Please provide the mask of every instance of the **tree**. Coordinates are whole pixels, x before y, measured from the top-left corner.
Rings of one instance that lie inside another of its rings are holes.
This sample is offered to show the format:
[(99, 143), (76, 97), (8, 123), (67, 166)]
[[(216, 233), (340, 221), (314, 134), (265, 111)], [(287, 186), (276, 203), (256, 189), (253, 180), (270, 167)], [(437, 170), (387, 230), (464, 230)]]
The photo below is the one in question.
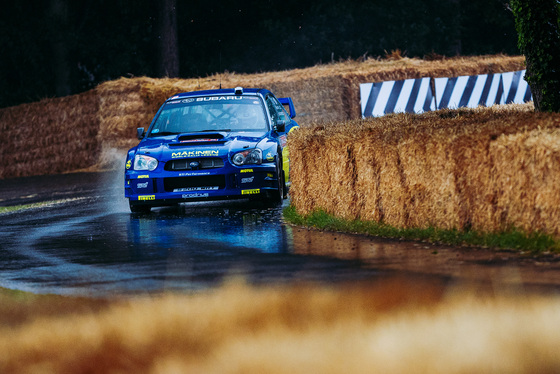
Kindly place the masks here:
[(527, 68), (525, 78), (530, 86), (536, 111), (560, 112), (560, 0), (510, 0), (510, 6), (514, 16), (515, 24), (518, 35), (518, 45), (521, 53), (525, 55)]
[(168, 77), (173, 78), (179, 76), (179, 59), (178, 44), (177, 27), (176, 4), (176, 0), (163, 0), (162, 2), (158, 1), (158, 22), (157, 33), (159, 54), (158, 67), (157, 72), (160, 77)]
[(69, 68), (68, 59), (67, 35), (69, 34), (68, 21), (68, 7), (67, 0), (51, 0), (50, 5), (50, 16), (52, 31), (52, 63), (55, 80), (55, 91), (57, 96), (65, 96), (71, 93)]

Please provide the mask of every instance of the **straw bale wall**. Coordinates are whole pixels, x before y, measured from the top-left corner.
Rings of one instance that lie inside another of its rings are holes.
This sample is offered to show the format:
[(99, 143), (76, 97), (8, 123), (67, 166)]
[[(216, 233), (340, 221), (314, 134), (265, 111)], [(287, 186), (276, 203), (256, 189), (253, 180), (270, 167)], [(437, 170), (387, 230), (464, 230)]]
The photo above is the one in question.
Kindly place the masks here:
[(291, 161), (291, 202), (300, 214), (307, 214), (319, 208), (340, 218), (376, 221), (403, 228), (414, 227), (432, 227), (466, 230), (471, 229), (493, 232), (516, 227), (529, 232), (538, 231), (560, 236), (560, 188), (557, 182), (560, 178), (560, 114), (536, 114), (531, 111), (531, 106), (512, 106), (506, 110), (497, 107), (433, 112), (417, 115), (402, 114), (338, 123), (326, 123), (303, 127), (289, 138)]
[(100, 137), (106, 147), (126, 148), (135, 144), (135, 128), (140, 127), (147, 127), (156, 111), (167, 98), (177, 93), (196, 90), (213, 89), (220, 87), (261, 87), (270, 89), (279, 97), (288, 96), (292, 97), (296, 107), (298, 124), (305, 125), (319, 121), (340, 121), (361, 117), (359, 90), (360, 83), (423, 77), (423, 76), (444, 77), (493, 73), (519, 70), (523, 68), (524, 58), (520, 56), (479, 56), (431, 61), (404, 58), (397, 60), (386, 60), (346, 61), (334, 64), (320, 65), (304, 69), (254, 74), (244, 74), (226, 73), (203, 78), (184, 79), (123, 78), (114, 81), (106, 82), (97, 87), (96, 91), (100, 97)]
[(35, 175), (56, 174), (92, 166), (97, 162), (100, 151), (100, 144), (97, 138), (99, 127), (97, 116), (99, 109), (99, 101), (94, 91), (58, 99), (45, 99), (35, 103), (21, 105), (0, 110), (0, 131), (3, 139), (0, 148), (0, 179)]
[[(395, 80), (428, 76), (435, 77), (494, 73), (523, 69), (523, 56), (499, 56), (463, 57), (432, 61), (404, 58), (389, 60), (370, 59), (363, 61), (347, 61), (287, 71), (246, 74), (225, 73), (202, 78), (184, 79), (123, 78), (103, 83), (87, 93), (56, 99), (47, 99), (35, 103), (0, 109), (0, 129), (5, 141), (0, 147), (0, 179), (7, 178), (67, 172), (80, 169), (93, 170), (122, 167), (123, 151), (137, 144), (136, 127), (147, 127), (160, 105), (169, 97), (179, 92), (235, 86), (268, 88), (280, 96), (291, 96), (295, 103), (298, 123), (303, 126), (320, 121), (344, 121), (360, 117), (359, 83)], [(372, 204), (364, 197), (359, 197), (367, 204)], [(350, 148), (349, 153), (361, 151)]]

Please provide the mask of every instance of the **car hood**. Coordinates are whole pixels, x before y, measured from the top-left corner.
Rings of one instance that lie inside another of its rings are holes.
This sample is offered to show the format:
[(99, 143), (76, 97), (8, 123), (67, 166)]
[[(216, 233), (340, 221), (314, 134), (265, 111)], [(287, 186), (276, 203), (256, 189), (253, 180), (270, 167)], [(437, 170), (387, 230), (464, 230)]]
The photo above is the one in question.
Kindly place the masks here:
[(231, 153), (239, 150), (255, 148), (261, 142), (267, 138), (267, 132), (198, 132), (142, 139), (135, 152), (138, 154), (147, 154), (162, 160), (181, 158), (194, 157), (226, 156)]

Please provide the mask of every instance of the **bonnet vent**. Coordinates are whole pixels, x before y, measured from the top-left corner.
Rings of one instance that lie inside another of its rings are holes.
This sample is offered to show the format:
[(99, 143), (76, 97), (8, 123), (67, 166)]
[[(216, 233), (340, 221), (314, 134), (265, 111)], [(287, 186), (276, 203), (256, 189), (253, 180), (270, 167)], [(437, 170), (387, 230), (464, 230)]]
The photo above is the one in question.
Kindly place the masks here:
[(184, 144), (192, 143), (197, 144), (208, 142), (219, 142), (223, 141), (224, 137), (221, 133), (204, 133), (202, 134), (180, 135), (178, 138), (178, 142)]

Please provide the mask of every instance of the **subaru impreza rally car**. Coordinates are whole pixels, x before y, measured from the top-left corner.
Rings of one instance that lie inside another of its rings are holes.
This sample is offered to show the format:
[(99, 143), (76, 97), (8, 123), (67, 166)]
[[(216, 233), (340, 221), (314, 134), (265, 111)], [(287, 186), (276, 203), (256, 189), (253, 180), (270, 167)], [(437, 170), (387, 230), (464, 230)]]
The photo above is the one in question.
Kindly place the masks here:
[(239, 87), (233, 89), (226, 89), (199, 91), (178, 94), (166, 100), (157, 113), (146, 132), (143, 127), (137, 129), (139, 144), (128, 151), (125, 166), (125, 197), (129, 199), (131, 212), (148, 212), (151, 207), (173, 205), (183, 202), (241, 198), (260, 198), (273, 202), (279, 202), (286, 197), (289, 180), (289, 158), (286, 138), (289, 132), (298, 127), (294, 120), (295, 110), (291, 98), (278, 99), (267, 89), (246, 89)]

